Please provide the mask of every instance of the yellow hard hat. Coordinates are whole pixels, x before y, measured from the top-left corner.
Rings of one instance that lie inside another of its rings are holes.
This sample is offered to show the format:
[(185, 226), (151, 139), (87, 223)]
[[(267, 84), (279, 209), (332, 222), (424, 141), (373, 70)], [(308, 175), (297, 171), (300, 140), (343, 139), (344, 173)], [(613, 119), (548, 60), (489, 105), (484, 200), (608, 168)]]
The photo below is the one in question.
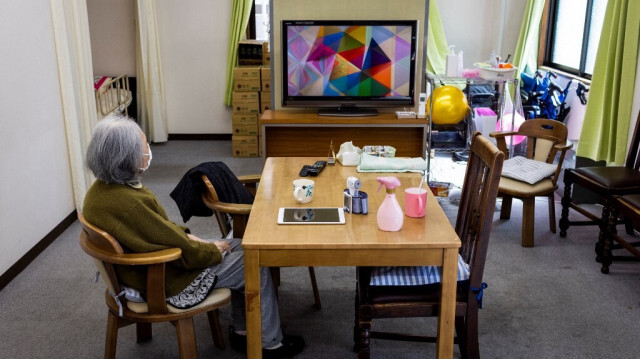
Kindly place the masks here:
[(445, 85), (434, 90), (432, 95), (427, 99), (426, 108), (426, 114), (430, 113), (431, 96), (434, 96), (433, 103), (432, 119), (433, 123), (443, 125), (449, 124), (450, 125), (458, 123), (464, 119), (469, 109), (467, 98), (459, 88), (449, 85)]

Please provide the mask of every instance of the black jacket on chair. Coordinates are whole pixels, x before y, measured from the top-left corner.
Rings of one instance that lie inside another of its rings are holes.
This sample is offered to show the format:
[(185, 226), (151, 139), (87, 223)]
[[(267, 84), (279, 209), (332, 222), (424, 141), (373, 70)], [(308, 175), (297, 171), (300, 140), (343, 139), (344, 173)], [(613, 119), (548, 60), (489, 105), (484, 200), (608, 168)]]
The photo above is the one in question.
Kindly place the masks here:
[(229, 203), (248, 204), (253, 204), (254, 197), (223, 162), (216, 161), (202, 163), (188, 171), (170, 194), (171, 198), (175, 201), (179, 209), (181, 215), (185, 223), (193, 216), (199, 216), (204, 217), (213, 215), (213, 211), (204, 204), (202, 200), (202, 194), (207, 191), (201, 176), (203, 173), (211, 180), (219, 197), (220, 201)]

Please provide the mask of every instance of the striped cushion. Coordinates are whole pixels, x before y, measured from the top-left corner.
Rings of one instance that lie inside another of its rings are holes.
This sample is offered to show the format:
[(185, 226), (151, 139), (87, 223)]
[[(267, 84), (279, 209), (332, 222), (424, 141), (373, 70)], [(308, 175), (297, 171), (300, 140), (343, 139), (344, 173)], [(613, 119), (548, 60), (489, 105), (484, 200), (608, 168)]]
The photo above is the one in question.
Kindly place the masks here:
[(511, 178), (531, 184), (534, 184), (553, 175), (556, 171), (557, 165), (525, 158), (520, 156), (515, 157), (504, 161), (502, 172), (502, 176)]
[[(424, 285), (442, 282), (441, 281), (442, 266), (395, 266), (393, 267), (377, 267), (373, 269), (371, 278), (370, 285), (375, 286), (401, 286)], [(469, 279), (470, 273), (469, 265), (458, 255), (457, 281), (460, 281)]]

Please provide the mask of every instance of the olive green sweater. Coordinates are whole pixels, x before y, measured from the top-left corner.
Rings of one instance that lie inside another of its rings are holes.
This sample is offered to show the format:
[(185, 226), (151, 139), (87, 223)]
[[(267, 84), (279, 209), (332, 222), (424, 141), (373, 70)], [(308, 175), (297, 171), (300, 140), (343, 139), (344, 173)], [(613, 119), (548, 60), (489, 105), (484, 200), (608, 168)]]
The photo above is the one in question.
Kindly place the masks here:
[[(84, 199), (83, 214), (88, 221), (106, 231), (116, 238), (126, 252), (145, 253), (175, 247), (182, 249), (182, 258), (166, 264), (166, 296), (172, 296), (179, 293), (191, 283), (203, 269), (221, 262), (222, 255), (214, 244), (191, 240), (187, 237), (188, 229), (170, 221), (155, 195), (145, 187), (136, 188), (126, 185), (108, 184), (98, 180), (91, 186)], [(146, 266), (116, 266), (116, 272), (121, 283), (144, 293), (146, 285)]]

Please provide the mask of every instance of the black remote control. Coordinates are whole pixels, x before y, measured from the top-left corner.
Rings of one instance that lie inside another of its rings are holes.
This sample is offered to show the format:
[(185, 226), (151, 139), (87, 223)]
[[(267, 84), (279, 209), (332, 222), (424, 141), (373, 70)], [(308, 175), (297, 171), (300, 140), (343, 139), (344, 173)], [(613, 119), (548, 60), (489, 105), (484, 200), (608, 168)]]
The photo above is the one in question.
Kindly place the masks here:
[(311, 176), (317, 176), (324, 168), (327, 164), (327, 161), (317, 161), (312, 165), (304, 165), (300, 171), (298, 175), (302, 177)]
[(309, 166), (307, 166), (307, 174), (311, 176), (316, 176), (326, 167), (327, 163), (327, 161), (316, 161), (313, 165)]

